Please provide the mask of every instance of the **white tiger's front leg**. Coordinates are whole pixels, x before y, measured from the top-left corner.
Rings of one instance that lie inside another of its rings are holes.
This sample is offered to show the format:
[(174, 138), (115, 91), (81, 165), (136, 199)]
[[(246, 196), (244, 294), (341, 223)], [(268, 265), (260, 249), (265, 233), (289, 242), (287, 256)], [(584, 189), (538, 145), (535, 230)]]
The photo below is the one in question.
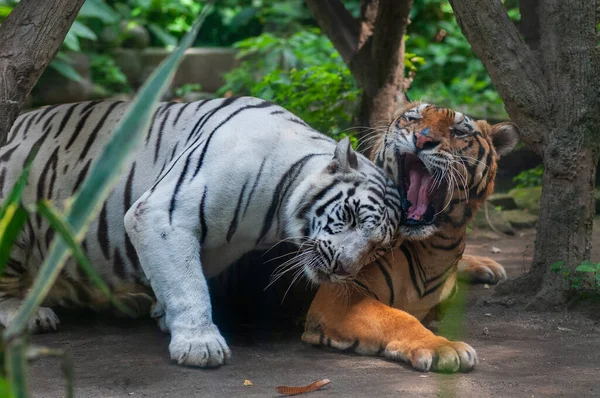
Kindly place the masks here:
[(171, 333), (170, 352), (171, 358), (180, 364), (204, 367), (212, 367), (224, 364), (231, 356), (231, 352), (212, 319), (209, 291), (200, 260), (200, 245), (197, 234), (197, 222), (189, 217), (183, 217), (177, 220), (169, 220), (169, 204), (165, 202), (165, 196), (155, 191), (153, 195), (143, 195), (125, 215), (125, 227), (137, 252), (141, 264), (159, 302), (164, 306), (166, 324)]

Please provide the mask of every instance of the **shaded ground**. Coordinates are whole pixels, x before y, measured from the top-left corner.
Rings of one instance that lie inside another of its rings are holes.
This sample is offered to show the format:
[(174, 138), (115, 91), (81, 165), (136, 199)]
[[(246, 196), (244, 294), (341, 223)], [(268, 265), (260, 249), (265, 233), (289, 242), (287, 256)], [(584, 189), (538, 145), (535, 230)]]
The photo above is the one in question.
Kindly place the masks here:
[[(300, 329), (274, 327), (266, 331), (244, 330), (228, 337), (234, 356), (233, 363), (218, 370), (203, 370), (178, 367), (168, 361), (168, 336), (161, 334), (151, 321), (123, 321), (85, 316), (62, 316), (61, 332), (34, 337), (34, 343), (67, 348), (74, 356), (76, 397), (149, 397), (278, 396), (274, 389), (277, 385), (305, 385), (317, 379), (328, 378), (332, 380), (330, 388), (306, 396), (315, 397), (325, 396), (430, 397), (442, 396), (471, 397), (600, 397), (600, 322), (575, 313), (528, 313), (511, 307), (485, 305), (485, 299), (493, 291), (482, 286), (474, 286), (471, 290), (465, 320), (466, 341), (477, 349), (480, 360), (478, 368), (470, 374), (449, 375), (423, 374), (413, 371), (402, 365), (375, 358), (346, 355), (305, 346), (299, 341)], [(518, 276), (529, 262), (532, 252), (533, 232), (528, 232), (520, 236), (494, 241), (479, 234), (470, 238), (468, 253), (488, 255), (505, 265), (510, 278)], [(31, 371), (31, 387), (35, 397), (60, 397), (64, 395), (64, 385), (58, 361), (48, 358), (35, 363)], [(249, 387), (242, 386), (246, 378), (255, 384)], [(598, 243), (593, 258), (600, 258)], [(492, 246), (501, 249), (499, 253), (492, 253)], [(600, 236), (597, 232), (595, 242), (600, 242)]]

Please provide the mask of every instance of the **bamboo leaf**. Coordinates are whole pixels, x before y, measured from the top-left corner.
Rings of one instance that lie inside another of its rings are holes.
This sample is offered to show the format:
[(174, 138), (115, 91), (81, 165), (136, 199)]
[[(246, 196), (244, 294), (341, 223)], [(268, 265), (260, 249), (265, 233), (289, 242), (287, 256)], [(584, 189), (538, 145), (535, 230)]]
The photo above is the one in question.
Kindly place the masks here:
[(32, 148), (25, 162), (25, 165), (21, 174), (10, 192), (7, 197), (5, 201), (0, 209), (0, 219), (4, 217), (6, 211), (12, 204), (19, 203), (20, 201), (28, 179), (32, 163), (36, 156), (39, 151), (40, 145), (38, 144)]
[(28, 398), (27, 377), (27, 345), (24, 337), (20, 337), (13, 340), (10, 344), (6, 346), (5, 359), (5, 365), (12, 394), (16, 398)]
[(54, 230), (59, 233), (68, 246), (71, 253), (91, 281), (103, 294), (107, 296), (112, 304), (123, 313), (132, 316), (134, 316), (130, 309), (115, 298), (108, 286), (97, 271), (90, 262), (65, 217), (52, 207), (51, 203), (46, 200), (42, 200), (37, 205), (37, 210), (49, 223)]
[(8, 262), (13, 244), (19, 235), (29, 216), (29, 214), (20, 203), (12, 203), (4, 210), (4, 214), (0, 221), (0, 274), (2, 273)]
[(29, 175), (32, 163), (39, 150), (40, 146), (36, 145), (29, 153), (22, 172), (0, 209), (0, 274), (1, 274), (9, 258), (12, 246), (23, 226), (27, 220), (29, 215), (25, 209), (21, 206), (21, 200)]
[[(160, 64), (142, 87), (116, 128), (111, 139), (93, 166), (78, 192), (65, 208), (65, 215), (77, 240), (82, 239), (86, 232), (89, 224), (95, 217), (125, 168), (130, 162), (133, 153), (140, 145), (161, 97), (169, 85), (183, 57), (185, 51), (193, 42), (211, 6), (203, 9), (201, 14), (191, 30), (186, 34), (178, 48)], [(4, 332), (4, 337), (7, 342), (24, 332), (28, 321), (36, 312), (60, 273), (69, 254), (69, 248), (62, 238), (58, 237), (53, 242), (49, 252), (24, 303), (9, 326)]]

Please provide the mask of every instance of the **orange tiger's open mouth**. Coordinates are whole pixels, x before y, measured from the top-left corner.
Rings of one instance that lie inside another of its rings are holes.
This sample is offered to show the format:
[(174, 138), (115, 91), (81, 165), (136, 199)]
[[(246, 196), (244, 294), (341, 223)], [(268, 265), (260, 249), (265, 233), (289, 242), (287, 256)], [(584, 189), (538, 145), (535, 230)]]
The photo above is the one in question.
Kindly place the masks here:
[(404, 225), (411, 226), (419, 226), (434, 224), (438, 206), (442, 199), (442, 187), (440, 183), (436, 181), (419, 157), (413, 154), (402, 155), (401, 164), (402, 165), (401, 176), (405, 199), (403, 205), (406, 219)]

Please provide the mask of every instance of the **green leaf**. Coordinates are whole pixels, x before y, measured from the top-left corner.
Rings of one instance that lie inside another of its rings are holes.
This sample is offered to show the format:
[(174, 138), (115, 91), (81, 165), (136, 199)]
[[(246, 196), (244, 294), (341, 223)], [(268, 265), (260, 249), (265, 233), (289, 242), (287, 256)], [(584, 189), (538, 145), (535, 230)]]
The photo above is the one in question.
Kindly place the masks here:
[(28, 155), (22, 172), (0, 209), (0, 274), (6, 265), (9, 258), (12, 246), (23, 226), (27, 220), (29, 215), (27, 211), (21, 206), (21, 198), (27, 183), (32, 163), (39, 150), (41, 143), (33, 147)]
[(119, 21), (119, 15), (107, 4), (102, 0), (86, 0), (79, 12), (78, 17), (89, 18), (96, 18), (100, 20), (106, 24), (111, 24), (115, 23)]
[(10, 385), (5, 378), (0, 377), (0, 397), (5, 398), (13, 398), (14, 396), (12, 393), (10, 386)]
[(557, 261), (550, 266), (550, 270), (554, 272), (559, 272), (563, 266), (564, 265), (564, 261)]
[(4, 218), (6, 212), (11, 205), (20, 202), (23, 192), (26, 186), (30, 171), (32, 163), (40, 149), (41, 143), (39, 143), (32, 148), (29, 153), (25, 162), (25, 165), (18, 180), (16, 182), (11, 191), (7, 196), (5, 201), (0, 209), (0, 219)]
[(29, 397), (27, 383), (27, 342), (24, 337), (18, 337), (9, 343), (5, 349), (5, 356), (7, 376), (11, 389), (12, 395), (17, 398), (24, 398)]
[[(110, 140), (96, 161), (74, 198), (68, 201), (65, 207), (65, 217), (76, 239), (81, 240), (86, 232), (89, 224), (96, 216), (108, 196), (119, 179), (125, 167), (129, 165), (133, 153), (141, 144), (163, 93), (169, 86), (186, 50), (194, 41), (210, 7), (204, 8), (193, 28), (186, 34), (178, 48), (169, 55), (154, 71), (142, 87), (117, 126)], [(13, 320), (4, 332), (4, 339), (8, 342), (23, 333), (29, 320), (33, 317), (59, 275), (69, 254), (69, 248), (62, 238), (57, 237), (53, 242), (42, 266), (24, 302)]]
[(37, 205), (37, 210), (49, 223), (54, 230), (59, 233), (68, 246), (73, 256), (79, 264), (90, 280), (103, 294), (107, 296), (113, 305), (122, 312), (130, 316), (134, 316), (130, 309), (124, 305), (113, 296), (111, 291), (100, 275), (90, 262), (65, 217), (52, 207), (51, 203), (46, 200), (42, 200)]
[(77, 21), (74, 21), (70, 29), (73, 33), (73, 34), (79, 38), (82, 38), (94, 41), (98, 39), (95, 33), (84, 24), (76, 20)]
[(596, 266), (595, 264), (588, 261), (584, 262), (583, 261), (580, 265), (575, 268), (575, 271), (589, 273), (594, 273), (596, 270)]
[(12, 12), (13, 8), (13, 6), (5, 5), (0, 5), (0, 19), (3, 19), (7, 17)]
[(176, 37), (172, 35), (158, 25), (151, 23), (146, 26), (150, 32), (156, 36), (156, 38), (162, 42), (168, 47), (173, 47), (177, 45), (177, 41)]
[(71, 31), (69, 31), (65, 37), (63, 44), (66, 49), (73, 52), (78, 52), (81, 50), (79, 40), (77, 36)]
[(79, 82), (83, 80), (83, 77), (67, 62), (61, 59), (55, 58), (50, 64), (49, 66), (61, 75), (71, 80)]
[(25, 210), (21, 204), (17, 202), (12, 202), (4, 210), (4, 214), (0, 221), (0, 274), (1, 274), (9, 259), (12, 247), (14, 243), (19, 235), (29, 216), (29, 213)]

